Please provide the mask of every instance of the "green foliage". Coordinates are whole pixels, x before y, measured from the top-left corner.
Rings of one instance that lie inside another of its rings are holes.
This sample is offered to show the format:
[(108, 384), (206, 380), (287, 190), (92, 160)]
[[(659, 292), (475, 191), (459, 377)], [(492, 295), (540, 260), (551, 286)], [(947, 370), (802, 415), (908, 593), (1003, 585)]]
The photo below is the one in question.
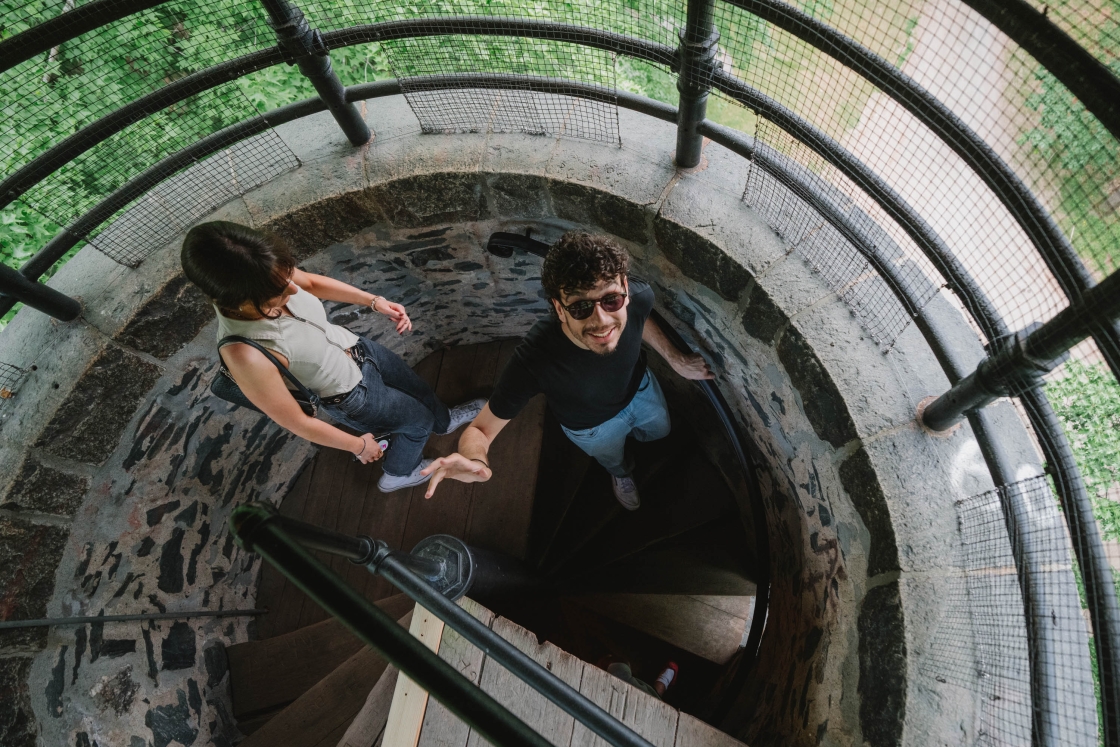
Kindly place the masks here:
[[(1039, 66), (1034, 75), (1037, 89), (1025, 99), (1026, 106), (1037, 113), (1037, 123), (1019, 138), (1019, 144), (1034, 146), (1049, 178), (1057, 174), (1055, 182), (1042, 185), (1045, 189), (1057, 190), (1059, 202), (1057, 216), (1062, 228), (1089, 267), (1103, 276), (1120, 268), (1120, 207), (1110, 204), (1107, 193), (1116, 188), (1120, 177), (1120, 145), (1094, 116), (1044, 67)], [(1105, 21), (1096, 28), (1097, 42), (1103, 48), (1109, 48), (1119, 28), (1116, 19), (1120, 19), (1120, 0), (1107, 0), (1100, 14)], [(1111, 70), (1120, 77), (1120, 59), (1111, 63)]]
[(1120, 540), (1120, 504), (1106, 497), (1108, 489), (1120, 483), (1120, 386), (1105, 365), (1088, 365), (1072, 360), (1066, 366), (1066, 377), (1047, 383), (1046, 391), (1070, 442), (1079, 468), (1090, 494), (1095, 516), (1104, 538)]

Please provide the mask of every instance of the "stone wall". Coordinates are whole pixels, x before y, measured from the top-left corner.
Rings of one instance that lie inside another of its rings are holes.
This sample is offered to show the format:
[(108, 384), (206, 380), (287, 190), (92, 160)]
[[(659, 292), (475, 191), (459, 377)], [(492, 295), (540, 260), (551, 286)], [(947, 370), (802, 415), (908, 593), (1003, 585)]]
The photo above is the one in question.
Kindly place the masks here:
[[(586, 227), (617, 236), (656, 291), (660, 311), (714, 363), (719, 385), (758, 450), (771, 545), (772, 599), (761, 661), (725, 727), (752, 744), (889, 744), (973, 741), (978, 711), (972, 690), (922, 675), (922, 662), (939, 617), (939, 600), (955, 575), (955, 500), (991, 487), (967, 425), (946, 439), (927, 436), (913, 422), (916, 402), (948, 385), (927, 346), (912, 326), (884, 355), (835, 292), (740, 199), (749, 164), (710, 143), (700, 169), (682, 174), (671, 168), (674, 127), (621, 111), (624, 146), (516, 135), (424, 136), (401, 98), (368, 102), (375, 141), (359, 150), (346, 145), (328, 116), (316, 116), (280, 129), (304, 165), (219, 209), (215, 216), (274, 230), (298, 249), (304, 269), (329, 274), (407, 304), (417, 328), (403, 339), (368, 311), (328, 303), (331, 319), (386, 343), (412, 364), (436, 347), (520, 335), (547, 309), (539, 293), (539, 258), (518, 254), (505, 260), (485, 253), (485, 238), (495, 230), (525, 232), (549, 242), (570, 226)], [(230, 510), (247, 499), (279, 500), (313, 450), (253, 413), (232, 410), (206, 393), (214, 368), (212, 311), (178, 271), (178, 245), (159, 248), (136, 270), (126, 270), (87, 248), (51, 284), (84, 299), (83, 319), (65, 326), (23, 311), (0, 338), (3, 359), (31, 371), (15, 399), (0, 407), (0, 572), (4, 619), (252, 607), (259, 562), (234, 546), (224, 526)], [(222, 646), (251, 636), (251, 617), (233, 617), (34, 629), (0, 637), (0, 742), (6, 745), (190, 745), (234, 743)], [(1023, 455), (1023, 472), (1037, 472), (1032, 450), (1013, 411), (1000, 410), (1009, 447)], [(961, 316), (940, 296), (930, 306), (959, 329), (959, 345), (978, 361), (983, 352)]]

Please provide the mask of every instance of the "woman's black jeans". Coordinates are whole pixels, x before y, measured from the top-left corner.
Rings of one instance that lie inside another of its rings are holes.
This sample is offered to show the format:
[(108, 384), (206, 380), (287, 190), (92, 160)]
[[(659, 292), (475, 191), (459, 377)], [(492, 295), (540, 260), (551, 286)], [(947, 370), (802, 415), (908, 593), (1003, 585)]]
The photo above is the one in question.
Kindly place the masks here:
[(377, 343), (363, 337), (358, 342), (365, 354), (365, 360), (361, 366), (363, 379), (339, 404), (322, 406), (333, 418), (363, 433), (368, 432), (378, 435), (392, 434), (390, 446), (384, 457), (383, 470), (387, 475), (408, 476), (421, 461), (423, 449), (431, 432), (443, 433), (450, 424), (450, 411), (435, 395), (432, 389), (394, 353)]

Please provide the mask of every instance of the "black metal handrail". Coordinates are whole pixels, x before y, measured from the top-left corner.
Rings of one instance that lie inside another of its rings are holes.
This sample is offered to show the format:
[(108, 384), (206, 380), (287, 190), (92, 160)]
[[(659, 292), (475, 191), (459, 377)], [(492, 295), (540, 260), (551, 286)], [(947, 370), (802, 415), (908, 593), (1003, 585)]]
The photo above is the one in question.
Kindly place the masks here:
[(299, 545), (342, 556), (383, 577), (494, 660), (604, 740), (617, 747), (653, 747), (645, 739), (463, 610), (416, 573), (430, 568), (428, 559), (393, 551), (382, 541), (347, 535), (279, 517), (268, 504), (250, 503), (237, 508), (230, 517), (230, 530), (240, 546), (263, 557), (325, 609), (488, 740), (497, 745), (530, 745), (544, 747), (550, 743), (404, 630)]

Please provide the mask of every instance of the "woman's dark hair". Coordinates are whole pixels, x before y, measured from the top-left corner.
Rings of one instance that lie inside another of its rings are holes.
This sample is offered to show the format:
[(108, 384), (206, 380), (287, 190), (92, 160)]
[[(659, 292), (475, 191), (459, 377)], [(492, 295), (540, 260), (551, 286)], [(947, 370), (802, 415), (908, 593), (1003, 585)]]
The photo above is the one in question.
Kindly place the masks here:
[(279, 239), (239, 224), (223, 221), (215, 221), (198, 225), (189, 230), (184, 240), (181, 252), (181, 263), (187, 278), (202, 290), (221, 309), (237, 310), (244, 302), (250, 302), (263, 317), (262, 305), (267, 301), (280, 295), (287, 286), (296, 265), (290, 249)]
[(544, 261), (541, 274), (541, 283), (549, 298), (561, 300), (561, 292), (569, 294), (590, 289), (601, 281), (614, 280), (627, 274), (629, 269), (629, 257), (625, 250), (611, 239), (581, 231), (570, 231), (565, 233), (549, 251)]

